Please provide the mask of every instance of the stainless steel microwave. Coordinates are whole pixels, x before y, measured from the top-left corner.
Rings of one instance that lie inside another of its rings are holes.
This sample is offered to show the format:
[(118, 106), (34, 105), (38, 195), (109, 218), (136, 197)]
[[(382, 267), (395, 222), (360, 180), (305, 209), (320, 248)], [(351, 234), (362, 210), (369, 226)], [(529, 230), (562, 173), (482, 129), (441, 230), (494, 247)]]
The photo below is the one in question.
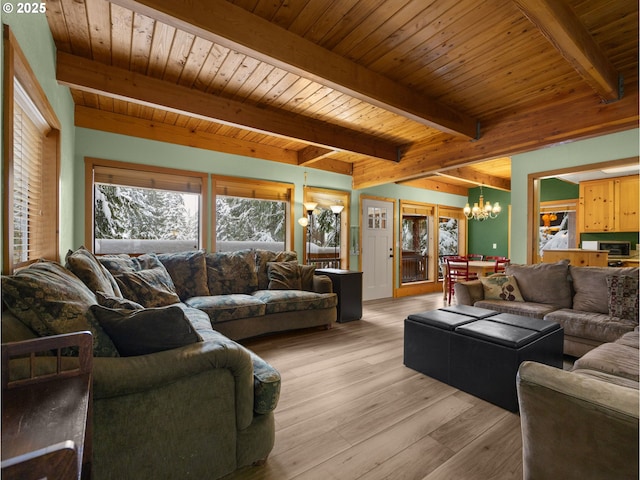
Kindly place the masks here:
[(607, 250), (609, 253), (609, 257), (630, 257), (631, 243), (628, 241), (582, 241), (582, 249), (597, 250)]

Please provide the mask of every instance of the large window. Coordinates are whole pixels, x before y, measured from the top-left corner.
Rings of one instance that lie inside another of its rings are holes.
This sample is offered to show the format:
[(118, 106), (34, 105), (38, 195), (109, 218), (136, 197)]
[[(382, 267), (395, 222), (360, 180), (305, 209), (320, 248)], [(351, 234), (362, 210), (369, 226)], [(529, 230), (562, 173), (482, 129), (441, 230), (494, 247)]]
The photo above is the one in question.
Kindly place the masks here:
[(95, 253), (127, 253), (134, 254), (152, 252), (164, 253), (198, 249), (206, 246), (203, 226), (204, 192), (207, 178), (206, 174), (91, 159), (86, 159), (87, 176), (92, 180), (90, 207), (93, 229), (91, 241)]
[(293, 185), (274, 182), (218, 176), (213, 176), (215, 196), (215, 215), (214, 222), (216, 251), (231, 251), (249, 248), (258, 248), (276, 251), (292, 249), (291, 206), (290, 200), (293, 192)]
[(4, 233), (3, 270), (8, 273), (39, 258), (59, 260), (58, 225), (59, 144), (60, 125), (42, 89), (36, 79), (8, 26), (4, 26), (4, 109), (3, 113), (5, 126), (4, 152), (4, 194), (3, 229)]

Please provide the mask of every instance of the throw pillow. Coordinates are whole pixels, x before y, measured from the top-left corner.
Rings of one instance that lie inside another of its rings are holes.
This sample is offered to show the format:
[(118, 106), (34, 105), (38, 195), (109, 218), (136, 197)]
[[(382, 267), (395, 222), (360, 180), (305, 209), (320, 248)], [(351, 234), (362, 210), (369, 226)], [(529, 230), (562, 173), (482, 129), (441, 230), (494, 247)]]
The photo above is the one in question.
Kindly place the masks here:
[(165, 268), (160, 265), (159, 267), (116, 275), (116, 280), (124, 297), (128, 299), (136, 302), (147, 308), (152, 307), (165, 306), (181, 302), (175, 290), (174, 284)]
[(484, 299), (490, 299), (512, 301), (524, 301), (519, 289), (516, 279), (512, 276), (501, 274), (495, 274), (488, 277), (480, 277), (484, 292)]
[(294, 261), (291, 262), (268, 262), (267, 267), (269, 281), (268, 288), (270, 290), (302, 290), (300, 267), (298, 263)]
[(253, 260), (257, 277), (257, 289), (262, 290), (268, 289), (268, 285), (270, 280), (268, 276), (268, 262), (280, 262), (297, 261), (297, 253), (294, 251), (280, 251), (276, 252), (262, 249), (256, 249), (254, 252), (254, 256)]
[(128, 299), (119, 297), (110, 296), (103, 292), (96, 292), (96, 297), (99, 305), (110, 308), (116, 308), (130, 310), (134, 310), (143, 309), (144, 307), (138, 303)]
[(206, 255), (206, 260), (208, 287), (210, 295), (243, 294), (248, 294), (254, 291), (258, 288), (258, 278), (255, 270), (254, 253), (250, 248), (233, 252), (220, 252), (210, 253)]
[(78, 250), (74, 251), (69, 250), (66, 256), (66, 267), (78, 277), (92, 292), (102, 291), (109, 295), (116, 296), (122, 296), (116, 281), (113, 276), (98, 260), (93, 254), (82, 245)]
[(609, 293), (609, 316), (616, 317), (627, 320), (631, 320), (638, 323), (640, 313), (639, 304), (639, 281), (637, 277), (618, 275), (606, 276), (607, 285)]
[(93, 352), (96, 357), (118, 356), (117, 350), (109, 338), (101, 328), (91, 313), (90, 306), (96, 304), (96, 297), (82, 281), (61, 265), (54, 262), (43, 261), (34, 263), (10, 276), (2, 276), (2, 301), (16, 317), (40, 336), (47, 336), (89, 330), (93, 336)]
[(205, 296), (210, 296), (207, 280), (207, 274), (205, 253), (202, 249), (198, 251), (189, 251), (176, 253), (158, 254), (158, 258), (167, 270), (173, 281), (176, 288), (176, 292), (182, 301), (192, 297)]
[(506, 275), (512, 275), (516, 278), (519, 289), (525, 301), (539, 303), (554, 305), (562, 308), (572, 308), (572, 296), (571, 285), (569, 279), (569, 262), (566, 260), (555, 263), (544, 263), (529, 265), (516, 265), (512, 264), (507, 267), (505, 271)]
[(158, 308), (137, 310), (111, 309), (99, 305), (95, 305), (90, 308), (100, 324), (110, 337), (121, 356), (128, 356), (143, 355), (176, 348), (202, 341), (201, 337), (195, 330), (180, 307), (176, 305)]
[(314, 286), (313, 284), (315, 272), (315, 265), (299, 265), (299, 268), (301, 280), (301, 289), (307, 291), (314, 291)]

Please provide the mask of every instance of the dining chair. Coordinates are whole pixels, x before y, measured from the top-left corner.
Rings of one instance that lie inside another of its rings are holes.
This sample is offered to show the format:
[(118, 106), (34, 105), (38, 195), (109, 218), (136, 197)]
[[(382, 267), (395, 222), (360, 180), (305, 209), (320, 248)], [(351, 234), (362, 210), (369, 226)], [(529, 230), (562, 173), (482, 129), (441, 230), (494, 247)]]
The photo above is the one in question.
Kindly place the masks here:
[(484, 259), (484, 255), (478, 254), (467, 254), (466, 257), (469, 261), (475, 260), (478, 261), (483, 261)]
[(503, 257), (499, 257), (495, 260), (496, 262), (494, 268), (494, 272), (497, 273), (504, 273), (506, 269), (507, 266), (510, 265), (510, 259)]
[(454, 286), (456, 282), (478, 279), (477, 274), (469, 271), (469, 260), (464, 257), (446, 257), (447, 267), (445, 280), (446, 282), (448, 300), (449, 306), (451, 303), (451, 299), (454, 294)]

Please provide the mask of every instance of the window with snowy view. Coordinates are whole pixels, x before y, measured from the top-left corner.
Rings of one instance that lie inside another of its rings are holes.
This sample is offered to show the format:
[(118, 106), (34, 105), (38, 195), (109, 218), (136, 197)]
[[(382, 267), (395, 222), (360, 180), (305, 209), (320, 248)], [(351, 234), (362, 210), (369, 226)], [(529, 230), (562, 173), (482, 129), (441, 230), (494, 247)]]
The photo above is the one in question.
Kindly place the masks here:
[(288, 202), (282, 201), (217, 195), (216, 200), (216, 251), (232, 251), (247, 248), (260, 248), (277, 251), (285, 250), (286, 228), (286, 214)]
[(166, 190), (96, 183), (94, 191), (94, 233), (96, 253), (146, 253), (150, 252), (165, 253), (199, 249), (199, 241), (200, 195)]

